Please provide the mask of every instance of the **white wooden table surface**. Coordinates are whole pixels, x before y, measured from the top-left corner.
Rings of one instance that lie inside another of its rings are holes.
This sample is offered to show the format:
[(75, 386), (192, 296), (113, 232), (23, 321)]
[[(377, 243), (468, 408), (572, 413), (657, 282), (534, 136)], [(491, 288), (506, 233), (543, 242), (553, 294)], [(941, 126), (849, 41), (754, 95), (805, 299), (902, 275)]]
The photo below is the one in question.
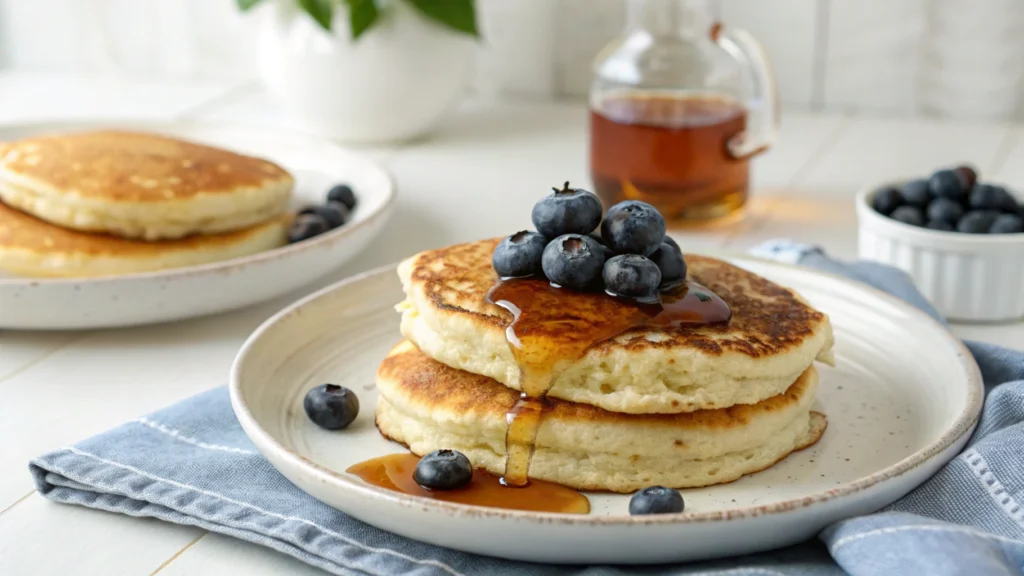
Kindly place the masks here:
[[(317, 574), (321, 572), (275, 552), (198, 529), (50, 503), (34, 492), (26, 464), (32, 457), (76, 441), (225, 382), (232, 357), (247, 335), (265, 318), (294, 298), (290, 297), (243, 311), (191, 321), (133, 329), (66, 333), (0, 332), (0, 575), (92, 575)], [(395, 217), (378, 242), (328, 281), (396, 260), (420, 249), (497, 234), (529, 226), (529, 206), (549, 187), (565, 180), (587, 183), (585, 109), (576, 104), (467, 104), (430, 140), (363, 151), (385, 164), (397, 181), (400, 197)], [(766, 238), (785, 237), (818, 243), (839, 257), (856, 256), (856, 229), (851, 196), (864, 182), (911, 174), (925, 174), (940, 165), (968, 160), (980, 168), (983, 175), (1024, 189), (1024, 125), (865, 118), (786, 113), (779, 145), (755, 163), (755, 193), (749, 217), (738, 225), (719, 231), (681, 236), (684, 251), (712, 248), (744, 249)], [(42, 75), (0, 74), (0, 123), (80, 117), (161, 117), (243, 122), (289, 127), (289, 120), (251, 83), (235, 85), (184, 85)], [(1024, 350), (1024, 324), (954, 327), (958, 335)]]

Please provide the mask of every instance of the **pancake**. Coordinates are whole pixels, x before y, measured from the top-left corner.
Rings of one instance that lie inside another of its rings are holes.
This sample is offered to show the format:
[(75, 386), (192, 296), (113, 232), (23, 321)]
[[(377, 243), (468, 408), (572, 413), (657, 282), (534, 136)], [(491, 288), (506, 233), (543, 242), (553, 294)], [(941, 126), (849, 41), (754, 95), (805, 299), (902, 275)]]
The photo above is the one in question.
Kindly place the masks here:
[[(620, 414), (583, 404), (552, 400), (538, 433), (529, 476), (580, 489), (631, 492), (653, 484), (677, 488), (723, 484), (763, 469), (818, 440), (826, 427), (826, 417), (810, 410), (819, 376), (811, 366), (781, 394), (756, 404), (678, 414)], [(504, 471), (506, 414), (520, 395), (492, 379), (454, 369), (431, 359), (406, 340), (394, 347), (378, 369), (377, 383), (381, 395), (376, 414), (377, 427), (384, 436), (407, 446), (419, 456), (437, 449), (453, 449), (465, 453), (475, 465), (498, 475)]]
[[(688, 255), (689, 277), (711, 289), (729, 304), (733, 314), (729, 324), (631, 330), (590, 347), (578, 358), (568, 360), (555, 377), (549, 396), (624, 413), (675, 413), (755, 403), (783, 393), (816, 358), (831, 364), (832, 330), (827, 316), (806, 304), (797, 294), (754, 274), (713, 258)], [(510, 312), (486, 302), (486, 293), (497, 280), (489, 259), (498, 240), (494, 239), (423, 252), (403, 262), (398, 270), (407, 298), (397, 308), (402, 312), (401, 333), (429, 356), (452, 367), (492, 378), (509, 387), (520, 390), (519, 371), (504, 334), (512, 319)], [(568, 315), (606, 318), (622, 313), (623, 305), (610, 298), (590, 298), (588, 308), (582, 309), (573, 292), (566, 290), (566, 308), (574, 306)]]
[(124, 274), (203, 264), (249, 255), (284, 245), (291, 216), (283, 215), (246, 229), (219, 235), (187, 237), (183, 239), (148, 242), (74, 231), (55, 226), (0, 203), (0, 268), (18, 275), (34, 277), (88, 277)]
[(38, 137), (0, 145), (0, 201), (57, 225), (81, 231), (101, 232), (124, 237), (150, 240), (178, 238), (194, 234), (214, 234), (243, 229), (278, 216), (285, 211), (294, 183), (292, 176), (279, 166), (265, 160), (154, 134), (113, 131), (97, 131)]

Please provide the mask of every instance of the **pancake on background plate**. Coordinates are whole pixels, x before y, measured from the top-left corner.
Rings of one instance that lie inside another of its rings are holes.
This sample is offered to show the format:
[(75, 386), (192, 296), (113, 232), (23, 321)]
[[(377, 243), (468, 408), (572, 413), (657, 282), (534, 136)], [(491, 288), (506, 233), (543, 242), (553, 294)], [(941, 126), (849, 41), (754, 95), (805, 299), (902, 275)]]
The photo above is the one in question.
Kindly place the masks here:
[(58, 226), (84, 231), (148, 240), (173, 239), (196, 234), (216, 234), (241, 230), (272, 219), (285, 212), (295, 179), (281, 167), (269, 161), (159, 135), (121, 131), (93, 131), (30, 138), (0, 145), (0, 201)]
[[(729, 305), (733, 317), (727, 324), (634, 329), (594, 345), (558, 372), (548, 396), (623, 413), (675, 413), (756, 403), (784, 393), (817, 359), (831, 364), (833, 336), (828, 316), (805, 303), (798, 295), (755, 274), (716, 259), (687, 255), (689, 278), (708, 287)], [(404, 261), (398, 270), (407, 298), (400, 305), (402, 334), (429, 357), (460, 370), (489, 377), (513, 389), (520, 389), (519, 370), (506, 339), (506, 329), (512, 320), (511, 312), (486, 302), (486, 294), (497, 280), (490, 257), (499, 240), (493, 239), (422, 252)], [(599, 318), (617, 313), (621, 306), (612, 298), (598, 298), (586, 313)], [(579, 307), (579, 300), (567, 291), (566, 300)]]
[[(744, 475), (763, 470), (793, 452), (817, 442), (826, 427), (826, 417), (810, 410), (819, 378), (813, 366), (805, 369), (783, 393), (756, 404), (678, 414), (621, 414), (584, 404), (552, 400), (538, 431), (529, 476), (584, 490), (632, 491), (656, 484), (676, 488), (705, 486), (733, 481)], [(430, 358), (406, 340), (393, 348), (378, 369), (377, 384), (381, 394), (376, 413), (376, 424), (382, 435), (407, 446), (418, 456), (439, 449), (459, 450), (476, 465), (500, 476), (505, 465), (506, 414), (519, 398), (519, 394), (490, 378), (454, 369)]]
[(181, 239), (150, 242), (79, 232), (55, 226), (0, 203), (0, 268), (18, 275), (34, 277), (88, 277), (127, 274), (203, 264), (250, 255), (284, 245), (291, 215), (281, 215), (246, 229), (218, 235), (193, 236)]

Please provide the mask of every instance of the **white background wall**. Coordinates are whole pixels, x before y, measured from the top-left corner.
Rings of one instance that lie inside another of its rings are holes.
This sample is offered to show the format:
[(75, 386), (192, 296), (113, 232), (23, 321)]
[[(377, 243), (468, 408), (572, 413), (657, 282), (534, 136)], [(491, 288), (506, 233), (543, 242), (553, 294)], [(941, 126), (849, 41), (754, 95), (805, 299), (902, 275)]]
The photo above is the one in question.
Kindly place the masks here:
[[(1024, 69), (1024, 3), (1019, 0), (708, 0), (709, 8), (727, 24), (747, 28), (767, 46), (778, 75), (784, 103), (790, 108), (831, 110), (882, 115), (931, 115), (970, 118), (1021, 118)], [(257, 75), (253, 54), (257, 23), (235, 11), (234, 0), (0, 0), (0, 63), (14, 69), (127, 75), (150, 78), (244, 80)], [(475, 91), (497, 97), (542, 98), (585, 96), (593, 54), (623, 28), (623, 0), (478, 0), (484, 34)]]

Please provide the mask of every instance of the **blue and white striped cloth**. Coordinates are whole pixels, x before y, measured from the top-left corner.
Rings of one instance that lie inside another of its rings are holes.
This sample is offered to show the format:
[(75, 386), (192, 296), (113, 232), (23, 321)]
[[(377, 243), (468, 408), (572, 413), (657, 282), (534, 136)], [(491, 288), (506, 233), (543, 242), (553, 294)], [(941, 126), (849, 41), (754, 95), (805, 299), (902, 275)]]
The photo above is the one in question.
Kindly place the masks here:
[[(1024, 574), (1024, 382), (1024, 353), (982, 344), (967, 343), (981, 366), (988, 394), (982, 419), (966, 450), (921, 487), (879, 513), (840, 522), (824, 530), (817, 539), (778, 551), (705, 563), (646, 567), (550, 566), (514, 562), (466, 554), (405, 539), (358, 522), (306, 495), (287, 481), (258, 454), (235, 420), (225, 388), (218, 388), (69, 447), (39, 457), (29, 464), (39, 492), (53, 501), (202, 527), (272, 548), (335, 574), (468, 576), (482, 574), (505, 576), (665, 574), (691, 574), (733, 576), (827, 575), (850, 573), (859, 576), (930, 575), (1006, 576)], [(842, 274), (887, 290), (939, 317), (903, 273), (877, 264), (835, 262), (814, 248), (777, 242), (760, 247), (756, 253)]]

